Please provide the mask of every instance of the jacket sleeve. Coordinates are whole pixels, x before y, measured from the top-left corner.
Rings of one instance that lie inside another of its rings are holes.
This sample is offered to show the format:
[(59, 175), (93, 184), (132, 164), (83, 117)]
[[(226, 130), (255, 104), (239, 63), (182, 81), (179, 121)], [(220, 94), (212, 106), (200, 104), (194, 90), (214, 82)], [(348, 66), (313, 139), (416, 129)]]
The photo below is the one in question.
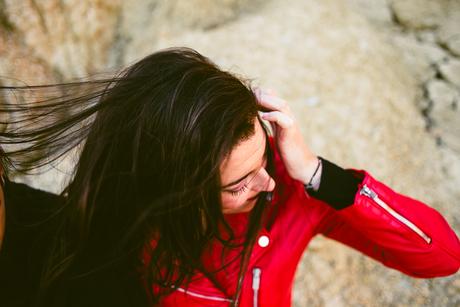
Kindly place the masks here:
[[(428, 278), (450, 275), (458, 271), (460, 267), (460, 243), (458, 238), (446, 221), (436, 210), (417, 200), (396, 192), (374, 178), (367, 171), (350, 169), (345, 171), (334, 164), (323, 159), (326, 165), (323, 170), (320, 188), (317, 193), (307, 192), (318, 201), (316, 205), (324, 207), (323, 214), (316, 231), (356, 249), (389, 267), (393, 268), (413, 277)], [(336, 185), (342, 179), (342, 188), (347, 185), (344, 181), (348, 181), (348, 190), (341, 191), (346, 194), (354, 193), (354, 196), (333, 194), (330, 187), (334, 185), (333, 179)], [(347, 199), (354, 199), (349, 205), (345, 204)], [(331, 177), (335, 171), (336, 175)]]

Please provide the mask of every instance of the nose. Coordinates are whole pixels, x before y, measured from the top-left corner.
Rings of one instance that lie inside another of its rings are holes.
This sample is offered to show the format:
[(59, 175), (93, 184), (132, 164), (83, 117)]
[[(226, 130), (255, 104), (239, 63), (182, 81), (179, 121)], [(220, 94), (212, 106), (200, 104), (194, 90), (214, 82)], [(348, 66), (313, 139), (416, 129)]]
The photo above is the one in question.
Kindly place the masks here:
[(253, 181), (253, 183), (251, 189), (257, 193), (267, 191), (265, 192), (270, 192), (274, 190), (275, 186), (276, 185), (274, 180), (268, 173), (265, 168), (261, 168), (261, 169), (256, 175)]

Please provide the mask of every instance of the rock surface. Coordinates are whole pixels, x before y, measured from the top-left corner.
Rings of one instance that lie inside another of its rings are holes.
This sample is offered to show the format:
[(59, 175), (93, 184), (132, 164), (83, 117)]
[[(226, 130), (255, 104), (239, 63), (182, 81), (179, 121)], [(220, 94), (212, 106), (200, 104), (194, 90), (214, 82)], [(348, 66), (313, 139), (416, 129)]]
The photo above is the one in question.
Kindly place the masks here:
[[(5, 30), (0, 35), (0, 55), (8, 53), (8, 59), (0, 62), (1, 73), (32, 82), (63, 80), (105, 69), (113, 65), (124, 66), (160, 48), (182, 45), (193, 47), (224, 67), (255, 80), (253, 84), (275, 89), (290, 102), (300, 122), (306, 139), (314, 151), (345, 167), (364, 168), (396, 190), (424, 201), (441, 211), (459, 234), (458, 200), (460, 196), (460, 151), (456, 151), (460, 135), (456, 127), (458, 107), (449, 109), (450, 97), (457, 97), (458, 89), (446, 82), (445, 64), (457, 61), (452, 50), (443, 43), (438, 44), (439, 35), (435, 30), (446, 18), (451, 2), (394, 0), (389, 8), (396, 14), (399, 24), (393, 24), (386, 12), (380, 15), (373, 8), (385, 6), (385, 0), (373, 5), (357, 1), (328, 0), (324, 1), (291, 0), (289, 4), (280, 0), (263, 1), (237, 0), (223, 1), (218, 7), (215, 1), (194, 0), (190, 2), (159, 0), (119, 1), (74, 1), (20, 2), (6, 0), (7, 20), (13, 27), (0, 26)], [(460, 279), (458, 275), (432, 280), (416, 280), (389, 269), (342, 245), (318, 237), (312, 242), (299, 267), (294, 292), (294, 306), (458, 306), (460, 302)], [(49, 174), (34, 183), (50, 190), (57, 188), (55, 176)], [(425, 117), (436, 119), (432, 133), (425, 131)], [(31, 78), (29, 63), (33, 63), (41, 73)], [(427, 102), (424, 115), (417, 107), (422, 99)], [(19, 58), (26, 62), (21, 66), (13, 65)], [(444, 138), (440, 146), (436, 141), (438, 137)], [(411, 63), (410, 56), (418, 57)]]
[(395, 35), (391, 38), (393, 43), (402, 51), (403, 60), (416, 79), (422, 82), (425, 82), (433, 78), (436, 74), (436, 68), (435, 63), (443, 61), (445, 52), (441, 49), (429, 44), (420, 44), (414, 36), (405, 34), (400, 35)]
[(440, 109), (454, 109), (455, 102), (457, 101), (457, 91), (452, 86), (445, 82), (440, 80), (432, 80), (427, 84), (428, 95), (430, 99), (437, 102), (436, 107)]
[(443, 77), (448, 81), (450, 82), (458, 88), (460, 89), (460, 59), (451, 59), (451, 60), (445, 63), (440, 66), (440, 72)]
[(387, 27), (392, 25), (393, 21), (393, 14), (387, 0), (374, 0), (370, 1), (366, 0), (346, 0), (350, 4), (349, 7), (367, 18), (373, 23), (377, 23), (379, 27)]
[(435, 0), (437, 1), (429, 0), (391, 0), (391, 7), (398, 22), (404, 26), (413, 29), (435, 28), (441, 23), (443, 18), (447, 12), (447, 8), (448, 0)]
[(144, 48), (148, 45), (152, 48), (157, 43), (158, 38), (179, 35), (184, 32), (189, 32), (190, 30), (201, 31), (208, 31), (226, 24), (236, 19), (240, 16), (254, 12), (261, 7), (267, 1), (259, 0), (225, 0), (221, 1), (207, 0), (189, 0), (185, 1), (179, 0), (160, 1), (156, 0), (147, 0), (143, 1), (123, 1), (120, 19), (120, 24), (121, 28), (118, 39), (123, 43), (124, 60), (128, 62), (135, 61), (139, 55), (139, 48)]
[(443, 23), (438, 31), (438, 36), (439, 42), (452, 52), (455, 56), (460, 56), (460, 2), (456, 7), (452, 7)]
[(432, 102), (436, 102), (432, 104), (431, 114), (435, 125), (432, 132), (439, 137), (441, 141), (458, 152), (460, 152), (460, 127), (460, 109), (457, 107), (460, 102), (460, 94), (454, 87), (445, 81), (437, 80), (432, 80), (427, 84), (428, 95)]
[[(416, 105), (425, 119), (427, 129), (435, 139), (439, 147), (445, 146), (458, 153), (458, 143), (460, 143), (460, 135), (455, 124), (457, 117), (457, 99), (454, 99), (453, 108), (445, 108), (442, 100), (448, 95), (460, 96), (459, 77), (459, 59), (457, 49), (458, 39), (460, 35), (460, 1), (450, 0), (437, 1), (436, 3), (427, 4), (428, 1), (406, 0), (408, 1), (391, 1), (391, 7), (398, 21), (397, 26), (384, 26), (385, 31), (389, 40), (399, 48), (407, 68), (418, 82), (421, 90), (416, 99)], [(420, 9), (427, 14), (437, 13), (436, 23), (431, 27), (419, 27), (407, 22), (401, 22), (397, 17), (398, 11), (405, 10), (410, 19), (426, 22), (420, 11), (411, 13), (408, 7), (418, 5), (433, 5), (439, 8), (427, 13), (425, 8)], [(439, 81), (448, 83), (453, 86), (454, 94), (450, 91), (441, 95), (437, 94), (433, 97), (428, 97), (434, 89), (427, 88)], [(371, 18), (367, 18), (375, 24)]]
[(43, 1), (26, 1), (4, 0), (6, 13), (17, 37), (27, 46), (32, 56), (45, 62), (54, 70), (59, 71), (63, 78), (69, 78), (82, 77), (103, 70), (110, 64), (107, 60), (108, 51), (114, 39), (120, 1), (78, 1), (74, 0), (66, 1), (53, 0)]

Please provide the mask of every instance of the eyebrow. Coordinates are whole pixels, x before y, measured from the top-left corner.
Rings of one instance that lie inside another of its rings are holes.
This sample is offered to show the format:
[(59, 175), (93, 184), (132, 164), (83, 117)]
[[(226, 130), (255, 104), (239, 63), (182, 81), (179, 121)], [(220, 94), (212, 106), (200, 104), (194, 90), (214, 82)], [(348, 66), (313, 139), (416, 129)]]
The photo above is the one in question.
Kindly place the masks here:
[[(255, 169), (249, 172), (245, 175), (238, 179), (224, 186), (222, 186), (222, 189), (226, 189), (239, 183), (245, 179), (250, 175), (254, 173), (257, 169)], [(265, 137), (265, 148), (263, 157), (264, 163), (267, 158), (267, 144), (268, 140), (266, 135)]]

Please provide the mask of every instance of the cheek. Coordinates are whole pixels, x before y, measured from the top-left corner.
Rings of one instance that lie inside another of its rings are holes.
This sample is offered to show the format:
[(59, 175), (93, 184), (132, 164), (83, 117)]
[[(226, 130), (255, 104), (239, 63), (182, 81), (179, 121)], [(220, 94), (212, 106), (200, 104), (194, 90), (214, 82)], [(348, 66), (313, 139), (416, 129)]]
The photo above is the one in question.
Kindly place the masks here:
[(239, 197), (233, 197), (231, 194), (227, 193), (222, 193), (221, 196), (222, 204), (222, 208), (225, 209), (233, 209), (238, 207), (244, 204), (246, 200), (246, 198), (243, 194)]

